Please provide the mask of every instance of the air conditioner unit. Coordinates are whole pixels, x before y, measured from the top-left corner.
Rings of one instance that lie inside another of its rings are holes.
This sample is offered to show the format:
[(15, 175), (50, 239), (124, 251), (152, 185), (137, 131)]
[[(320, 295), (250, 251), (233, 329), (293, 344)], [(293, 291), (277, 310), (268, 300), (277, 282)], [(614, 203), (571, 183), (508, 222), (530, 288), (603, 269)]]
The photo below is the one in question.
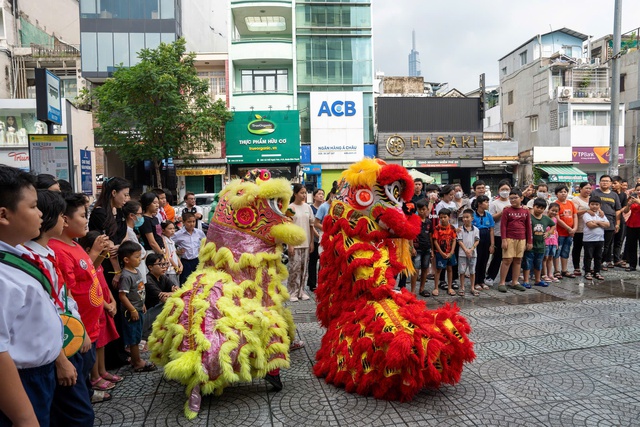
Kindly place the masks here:
[(585, 60), (582, 58), (578, 58), (577, 61), (577, 65), (579, 66), (585, 64)]
[(560, 98), (573, 98), (573, 88), (571, 87), (558, 87), (557, 90), (557, 97)]

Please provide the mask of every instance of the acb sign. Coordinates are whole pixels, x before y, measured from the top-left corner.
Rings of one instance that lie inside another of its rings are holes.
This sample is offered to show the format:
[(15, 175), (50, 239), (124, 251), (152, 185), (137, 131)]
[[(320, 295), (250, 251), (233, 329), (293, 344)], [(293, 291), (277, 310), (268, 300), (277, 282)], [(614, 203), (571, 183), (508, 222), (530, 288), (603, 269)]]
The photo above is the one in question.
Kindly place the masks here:
[(325, 100), (321, 102), (318, 112), (318, 118), (325, 114), (329, 117), (333, 116), (338, 117), (346, 116), (348, 117), (356, 115), (356, 102), (348, 100), (344, 101), (340, 100), (337, 100), (331, 103)]

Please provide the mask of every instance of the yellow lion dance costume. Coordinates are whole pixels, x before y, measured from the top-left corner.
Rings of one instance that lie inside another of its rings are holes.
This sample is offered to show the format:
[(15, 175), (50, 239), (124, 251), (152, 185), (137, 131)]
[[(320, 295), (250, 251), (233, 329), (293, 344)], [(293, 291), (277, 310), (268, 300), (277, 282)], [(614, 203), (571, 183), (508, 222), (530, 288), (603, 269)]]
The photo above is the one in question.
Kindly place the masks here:
[(289, 366), (289, 347), (296, 331), (290, 311), (282, 306), (289, 296), (282, 282), (289, 274), (281, 260), (282, 250), (281, 243), (298, 245), (307, 237), (302, 229), (292, 224), (290, 218), (285, 214), (292, 192), (290, 183), (284, 179), (272, 179), (267, 170), (253, 170), (242, 180), (235, 180), (223, 189), (199, 255), (199, 266), (180, 290), (167, 300), (162, 312), (154, 323), (149, 345), (152, 360), (165, 366), (164, 376), (185, 383), (188, 400), (185, 404), (185, 415), (192, 420), (200, 410), (201, 394), (221, 394), (229, 384), (265, 377), (275, 388), (281, 387), (278, 370)]
[(322, 252), (320, 259), (317, 316), (326, 331), (316, 356), (315, 374), (332, 384), (363, 395), (372, 395), (378, 399), (408, 401), (425, 386), (436, 387), (442, 383), (454, 383), (459, 381), (464, 363), (474, 360), (473, 346), (467, 335), (471, 331), (467, 321), (458, 314), (459, 309), (448, 305), (433, 311), (427, 311), (425, 304), (405, 289), (394, 291), (396, 275), (412, 263), (406, 243), (414, 239), (420, 230), (420, 219), (409, 210), (402, 200), (410, 200), (414, 190), (413, 181), (405, 169), (398, 165), (388, 165), (380, 160), (366, 159), (353, 165), (343, 173), (336, 196), (323, 223)]

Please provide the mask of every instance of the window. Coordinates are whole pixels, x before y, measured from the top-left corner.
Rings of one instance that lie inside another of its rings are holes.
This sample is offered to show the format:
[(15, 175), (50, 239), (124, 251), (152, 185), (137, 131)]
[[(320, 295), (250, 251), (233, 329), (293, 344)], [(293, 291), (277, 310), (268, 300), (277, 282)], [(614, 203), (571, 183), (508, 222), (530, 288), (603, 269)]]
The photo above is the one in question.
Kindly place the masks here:
[(513, 103), (513, 91), (509, 91), (508, 94), (508, 105), (512, 105)]
[(507, 137), (510, 138), (514, 138), (514, 123), (512, 122), (510, 122), (506, 124), (507, 130)]
[(609, 111), (573, 111), (573, 125), (578, 126), (608, 126), (609, 122)]
[(624, 92), (625, 90), (625, 82), (626, 74), (621, 74), (620, 77), (620, 82), (619, 89), (620, 87), (620, 92)]
[(501, 70), (502, 74), (502, 76), (506, 76), (507, 72), (507, 67), (503, 67)]
[(519, 54), (520, 58), (520, 65), (523, 66), (527, 64), (527, 51), (525, 51)]
[(242, 70), (241, 75), (242, 92), (288, 92), (288, 70), (284, 69), (278, 70)]
[(531, 116), (530, 119), (530, 126), (531, 132), (538, 132), (539, 120), (538, 116)]
[(212, 98), (217, 95), (224, 95), (226, 92), (226, 83), (225, 72), (221, 70), (216, 71), (209, 71), (199, 72), (197, 75), (209, 83), (209, 94)]
[(284, 17), (280, 16), (245, 16), (245, 22), (249, 31), (254, 32), (265, 32), (270, 31), (277, 32), (286, 31), (286, 21)]
[(560, 128), (567, 127), (568, 125), (568, 111), (560, 111), (558, 114), (558, 125)]

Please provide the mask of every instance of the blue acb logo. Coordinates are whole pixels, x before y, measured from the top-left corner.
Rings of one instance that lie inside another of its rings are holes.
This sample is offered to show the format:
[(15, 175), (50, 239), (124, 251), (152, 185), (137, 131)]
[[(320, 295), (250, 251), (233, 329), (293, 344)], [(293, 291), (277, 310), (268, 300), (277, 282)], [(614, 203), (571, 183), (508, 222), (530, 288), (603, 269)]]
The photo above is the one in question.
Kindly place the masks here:
[(326, 113), (329, 117), (354, 116), (356, 113), (355, 101), (336, 101), (329, 105), (328, 101), (323, 101), (320, 106), (318, 113), (318, 116), (321, 116)]

